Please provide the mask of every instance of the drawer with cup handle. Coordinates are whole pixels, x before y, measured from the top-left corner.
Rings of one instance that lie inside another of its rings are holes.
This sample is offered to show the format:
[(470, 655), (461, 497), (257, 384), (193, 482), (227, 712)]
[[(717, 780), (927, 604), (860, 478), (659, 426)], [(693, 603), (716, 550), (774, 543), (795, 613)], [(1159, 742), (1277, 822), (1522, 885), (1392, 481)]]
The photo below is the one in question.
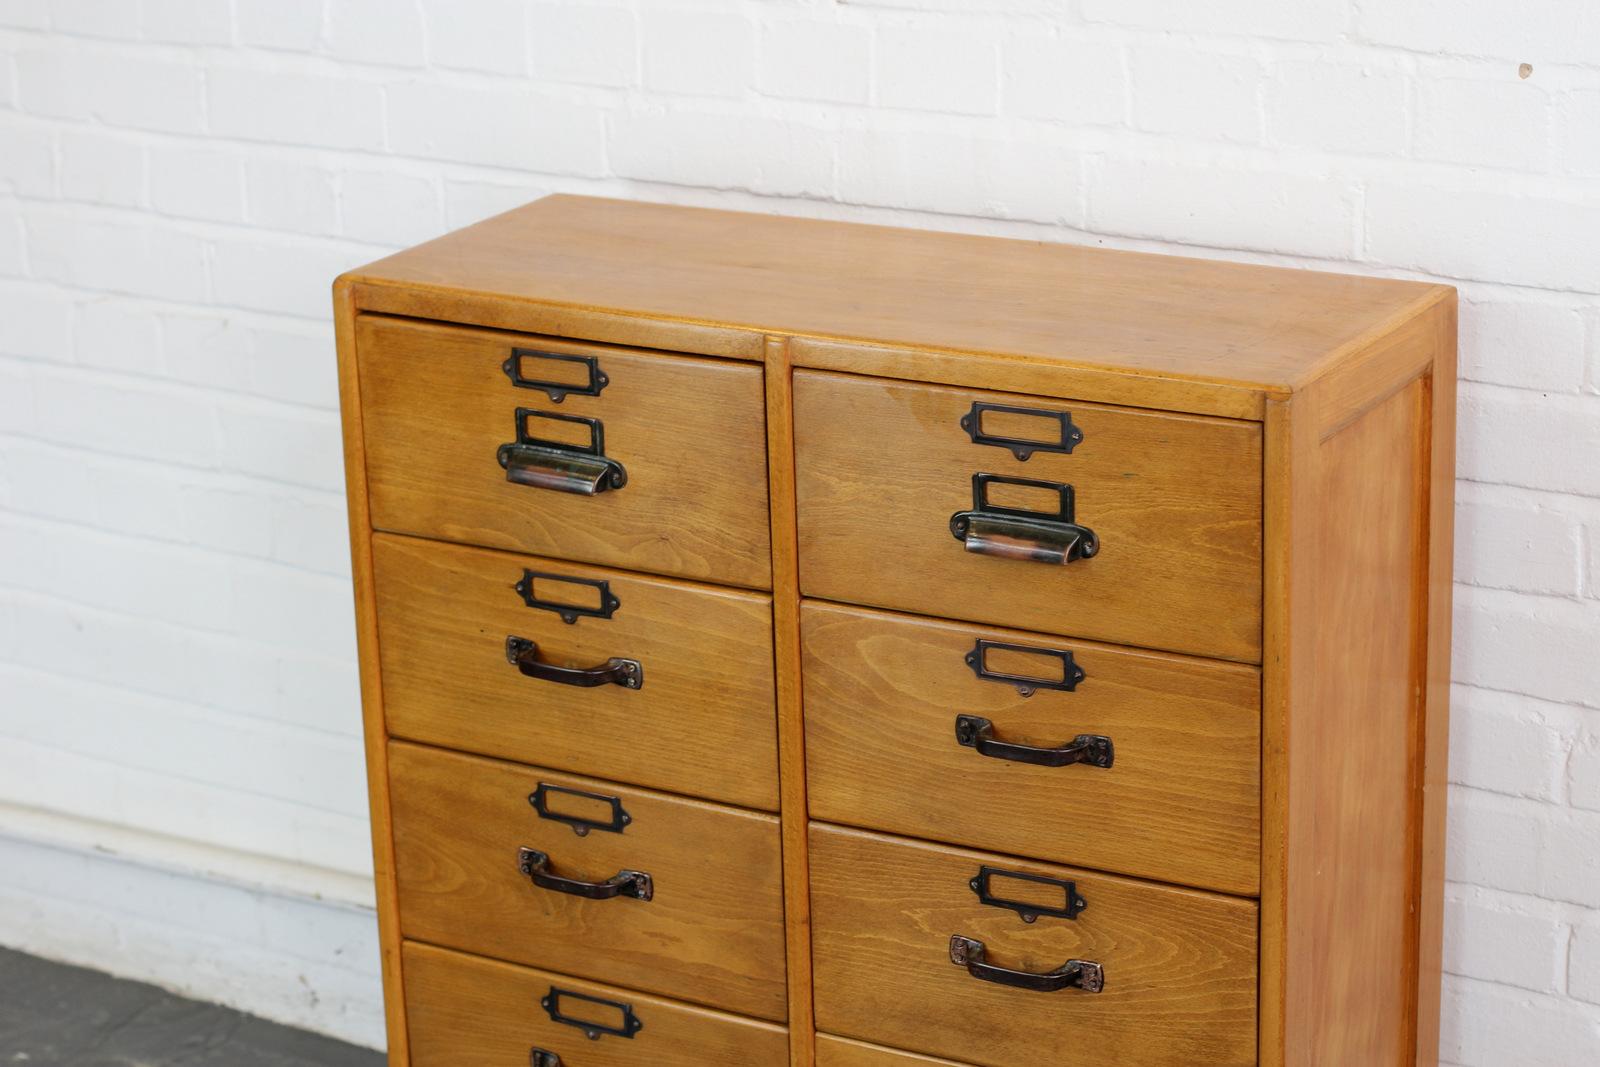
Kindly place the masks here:
[(1262, 610), (1262, 440), (1260, 424), (812, 371), (793, 374), (801, 590), (807, 596), (1239, 661), (1260, 662)]
[(760, 366), (363, 314), (356, 327), (369, 500), (373, 528), (749, 587), (771, 588), (763, 372)]

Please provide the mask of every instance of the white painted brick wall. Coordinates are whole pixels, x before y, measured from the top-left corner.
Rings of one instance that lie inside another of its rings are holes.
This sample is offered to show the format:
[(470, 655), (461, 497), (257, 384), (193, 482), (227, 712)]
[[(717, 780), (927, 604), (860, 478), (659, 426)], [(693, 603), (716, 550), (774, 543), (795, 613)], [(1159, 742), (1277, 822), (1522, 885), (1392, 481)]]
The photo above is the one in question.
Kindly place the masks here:
[(552, 191), (588, 192), (1442, 280), (1463, 290), (1457, 634), (1447, 928), (1446, 1058), (1462, 1067), (1584, 1067), (1600, 1058), (1600, 4), (1580, 0), (676, 0), (0, 0), (0, 917), (0, 940), (113, 968), (364, 1041), (378, 1039), (370, 928), (365, 827), (327, 285), (341, 269)]

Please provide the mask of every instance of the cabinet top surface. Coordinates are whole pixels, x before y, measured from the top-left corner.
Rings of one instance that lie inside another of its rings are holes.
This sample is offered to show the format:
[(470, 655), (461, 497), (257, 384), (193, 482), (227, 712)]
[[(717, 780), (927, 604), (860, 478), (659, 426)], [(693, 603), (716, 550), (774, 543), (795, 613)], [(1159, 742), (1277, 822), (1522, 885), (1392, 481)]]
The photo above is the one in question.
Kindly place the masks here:
[(450, 291), (732, 329), (935, 350), (972, 352), (1142, 374), (1288, 389), (1315, 377), (1324, 367), (1451, 292), (1439, 285), (1056, 244), (584, 197), (557, 194), (376, 262), (349, 275), (357, 283)]

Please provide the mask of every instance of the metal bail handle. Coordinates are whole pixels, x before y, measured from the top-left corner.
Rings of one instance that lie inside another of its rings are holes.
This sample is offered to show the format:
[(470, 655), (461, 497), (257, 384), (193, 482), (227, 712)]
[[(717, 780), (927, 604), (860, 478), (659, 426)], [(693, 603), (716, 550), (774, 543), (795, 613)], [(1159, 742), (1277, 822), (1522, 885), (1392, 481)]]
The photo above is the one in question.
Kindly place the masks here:
[(956, 934), (950, 940), (950, 958), (953, 963), (966, 969), (971, 976), (980, 980), (1031, 991), (1050, 992), (1072, 989), (1094, 994), (1104, 990), (1104, 971), (1099, 963), (1082, 960), (1070, 960), (1055, 970), (1043, 974), (1002, 968), (986, 962), (986, 947), (983, 942)]
[(1060, 767), (1082, 764), (1098, 768), (1111, 768), (1114, 761), (1114, 748), (1111, 738), (1101, 735), (1079, 735), (1069, 742), (1058, 747), (1041, 747), (1002, 741), (995, 738), (992, 720), (978, 716), (957, 715), (954, 731), (959, 745), (975, 749), (982, 756), (1015, 762), (1048, 767)]
[[(953, 513), (949, 525), (953, 538), (964, 542), (967, 551), (993, 557), (1059, 565), (1091, 558), (1099, 553), (1100, 544), (1093, 530), (1074, 521), (1074, 492), (1072, 486), (1062, 483), (978, 473), (973, 476), (973, 504), (972, 509)], [(1013, 485), (1052, 491), (1058, 494), (1059, 506), (1054, 512), (999, 506), (989, 502), (989, 487), (994, 484)]]
[(506, 659), (526, 676), (578, 687), (589, 688), (612, 684), (635, 690), (641, 689), (644, 681), (642, 666), (637, 660), (615, 657), (596, 667), (580, 668), (557, 665), (540, 659), (538, 642), (509, 634), (506, 640)]
[(646, 901), (653, 899), (653, 879), (648, 873), (626, 869), (601, 882), (590, 882), (556, 875), (550, 872), (550, 858), (548, 853), (525, 847), (518, 850), (519, 868), (539, 888), (594, 900), (604, 900), (625, 897)]

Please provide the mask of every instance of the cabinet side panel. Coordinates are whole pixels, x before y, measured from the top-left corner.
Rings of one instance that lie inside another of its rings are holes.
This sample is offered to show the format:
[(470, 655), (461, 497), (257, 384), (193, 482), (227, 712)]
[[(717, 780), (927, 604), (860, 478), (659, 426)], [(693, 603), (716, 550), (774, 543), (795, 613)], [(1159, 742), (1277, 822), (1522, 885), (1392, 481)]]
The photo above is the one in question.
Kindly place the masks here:
[(1266, 553), (1263, 677), (1263, 806), (1261, 1067), (1320, 1067), (1335, 1063), (1437, 1067), (1447, 743), (1454, 479), (1456, 294), (1444, 290), (1438, 299), (1285, 400), (1267, 404), (1265, 489)]
[(1299, 637), (1291, 609), (1292, 578), (1299, 555), (1291, 550), (1301, 539), (1296, 532), (1306, 524), (1296, 506), (1295, 464), (1297, 428), (1310, 423), (1292, 399), (1268, 401), (1264, 423), (1263, 476), (1263, 628), (1261, 766), (1261, 855), (1258, 1059), (1261, 1067), (1285, 1067), (1285, 1047), (1288, 917), (1287, 906), (1288, 818), (1288, 710), (1291, 705), (1291, 639)]
[(372, 827), (377, 910), (386, 1019), (388, 1062), (394, 1067), (407, 1067), (411, 1063), (405, 1015), (397, 899), (394, 872), (386, 734), (380, 679), (370, 517), (354, 323), (356, 310), (352, 284), (341, 278), (333, 289), (347, 500), (348, 504), (368, 792)]
[(1412, 1064), (1416, 1037), (1420, 825), (1421, 711), (1427, 628), (1430, 389), (1419, 377), (1321, 441), (1306, 436), (1312, 425), (1297, 426), (1293, 547), (1291, 664), (1287, 732), (1286, 997), (1285, 1062), (1293, 1067), (1345, 1064)]
[(1430, 487), (1427, 539), (1428, 562), (1427, 587), (1426, 675), (1420, 729), (1421, 747), (1417, 803), (1422, 814), (1417, 888), (1418, 982), (1416, 1017), (1416, 1067), (1434, 1067), (1439, 1058), (1444, 879), (1452, 617), (1453, 541), (1456, 424), (1455, 405), (1457, 334), (1457, 305), (1453, 296), (1435, 315), (1435, 359), (1428, 379)]
[(1314, 521), (1318, 578), (1311, 703), (1295, 711), (1293, 728), (1318, 762), (1299, 802), (1309, 804), (1307, 834), (1299, 843), (1307, 864), (1293, 872), (1309, 882), (1291, 887), (1300, 899), (1310, 958), (1322, 964), (1313, 974), (1314, 1063), (1397, 1063), (1410, 1004), (1408, 950), (1416, 826), (1405, 816), (1411, 806), (1415, 705), (1413, 643), (1416, 606), (1409, 595), (1417, 583), (1416, 531), (1422, 520), (1420, 436), (1423, 388), (1415, 381), (1320, 446), (1320, 507)]

